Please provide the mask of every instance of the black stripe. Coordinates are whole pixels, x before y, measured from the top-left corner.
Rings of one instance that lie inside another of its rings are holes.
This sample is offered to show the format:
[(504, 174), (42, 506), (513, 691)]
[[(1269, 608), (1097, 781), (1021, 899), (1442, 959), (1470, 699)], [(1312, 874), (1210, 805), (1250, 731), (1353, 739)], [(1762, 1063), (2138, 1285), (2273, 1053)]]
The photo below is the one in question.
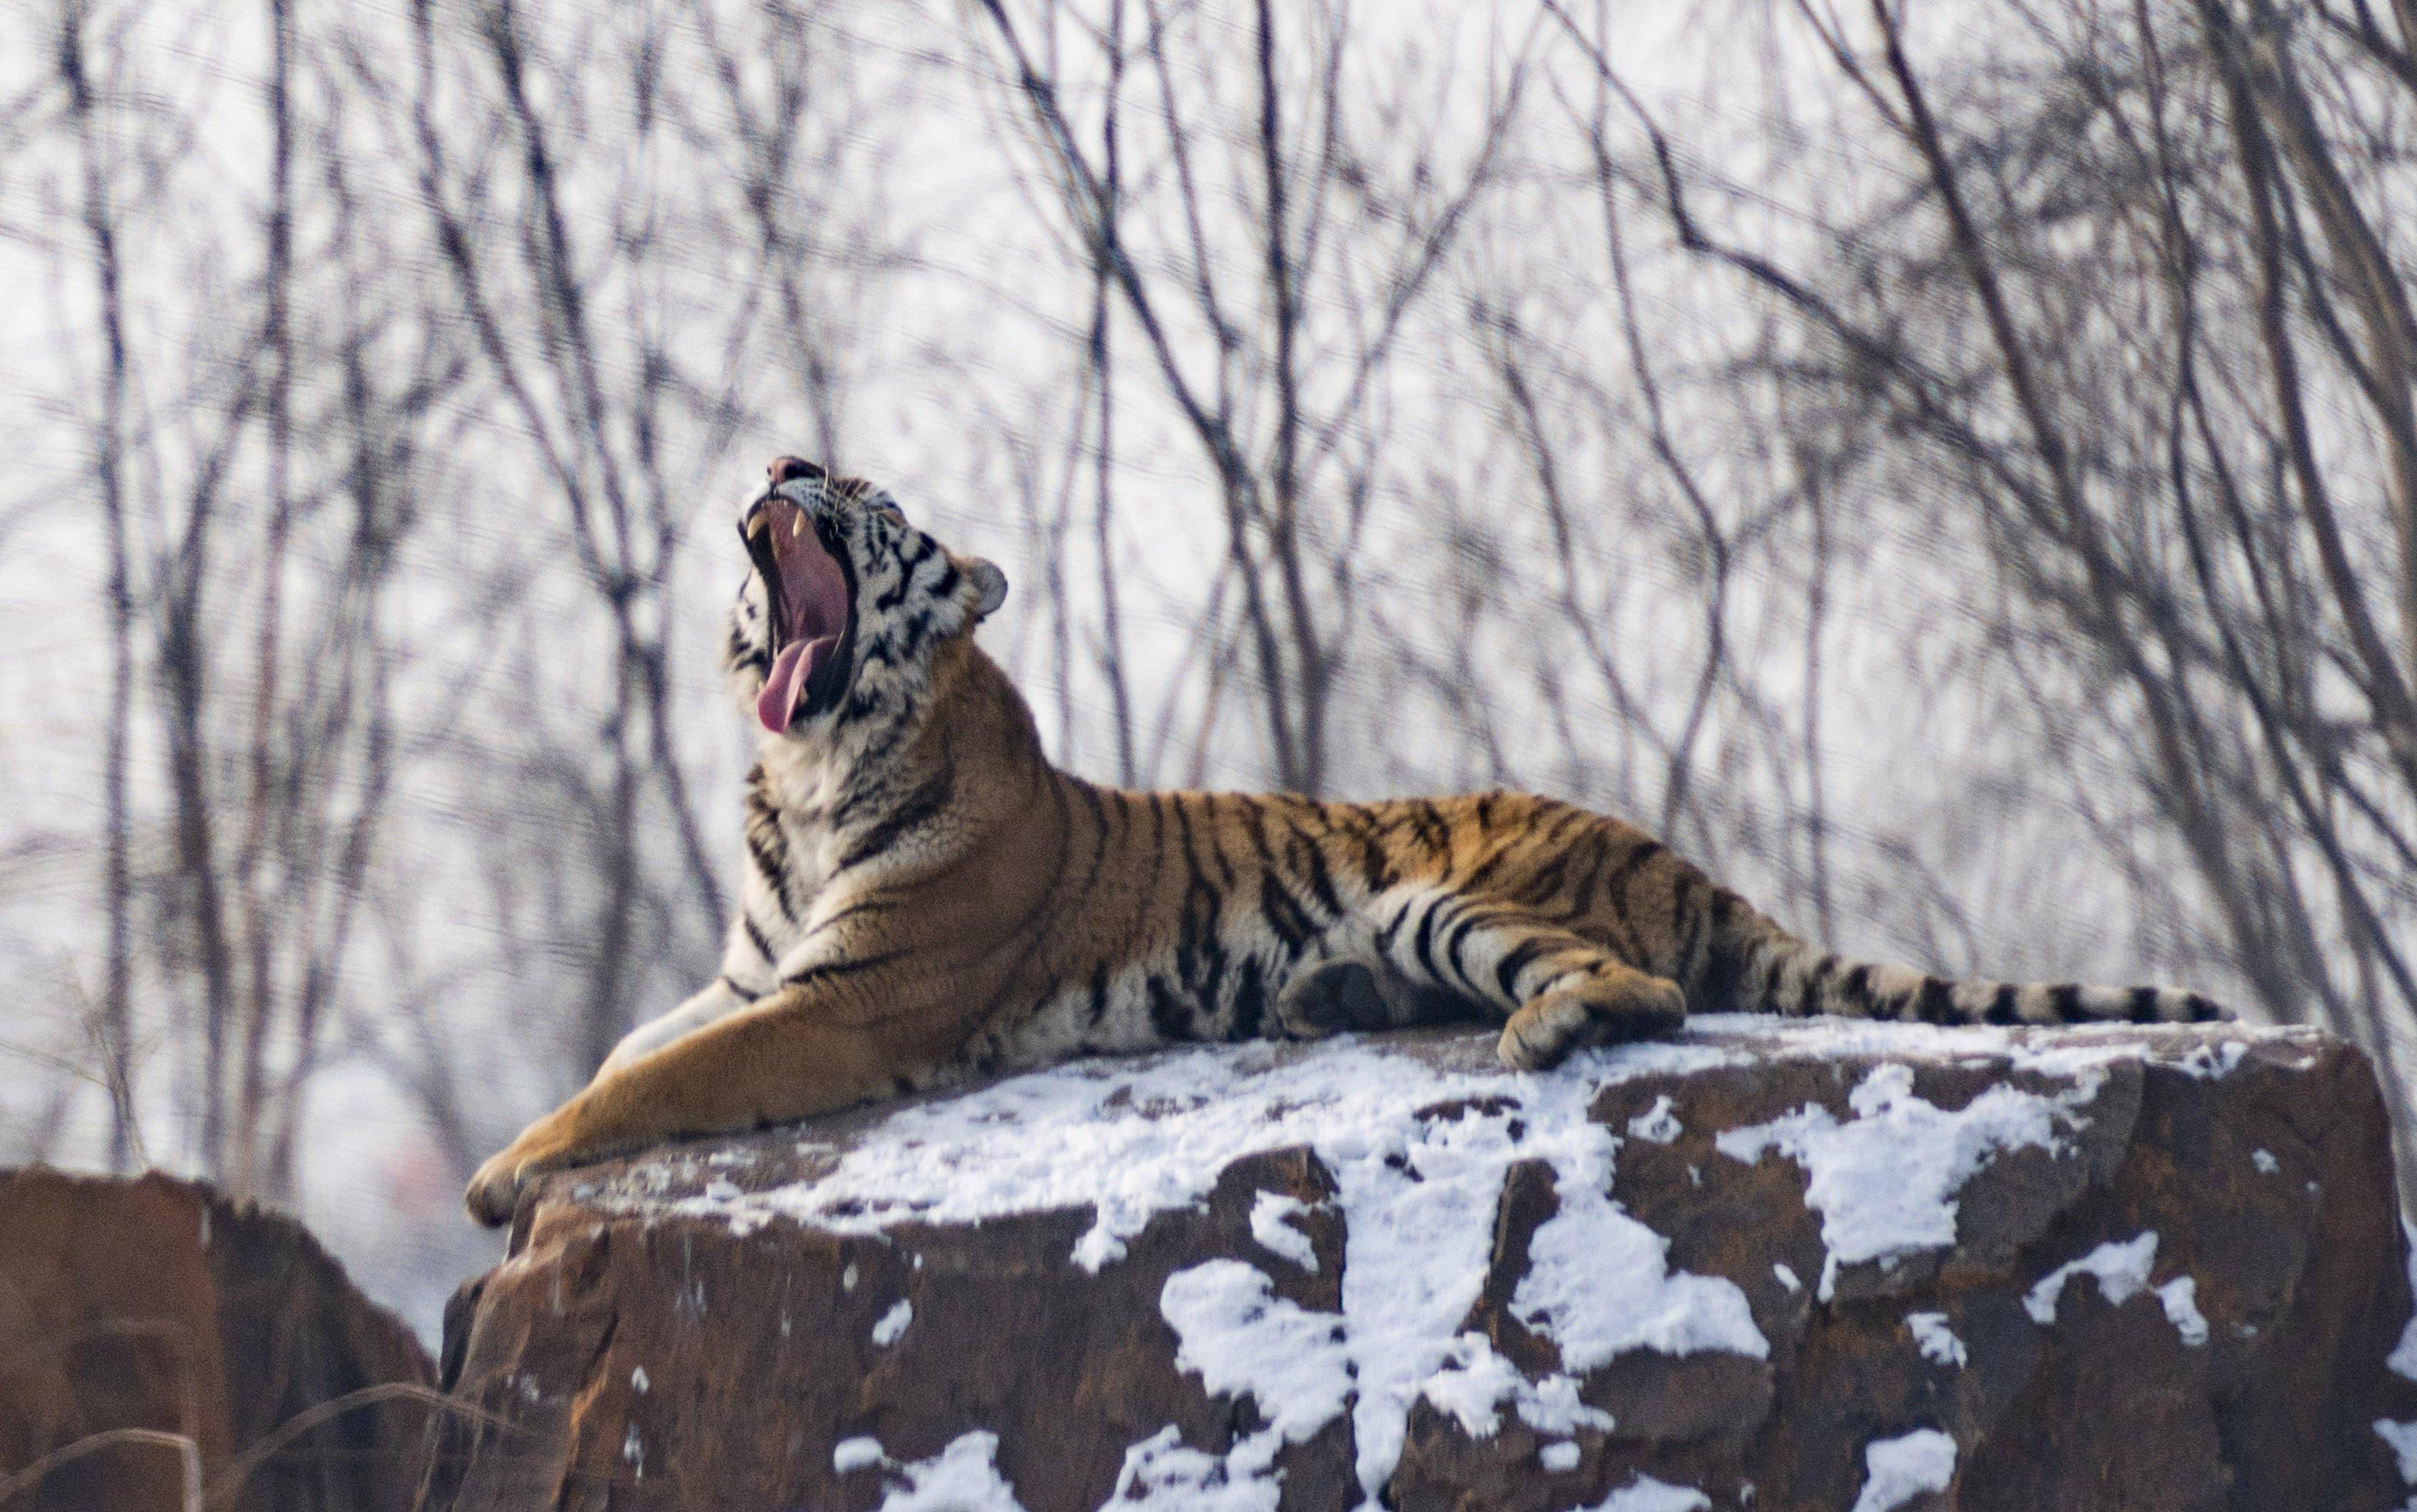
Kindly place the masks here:
[(778, 959), (768, 937), (752, 917), (742, 911), (741, 919), (746, 935), (767, 963), (777, 966)]
[(1287, 858), (1295, 858), (1306, 877), (1313, 897), (1329, 920), (1338, 917), (1343, 911), (1327, 862), (1316, 840), (1290, 819), (1283, 820), (1287, 837)]
[(1446, 900), (1439, 899), (1423, 910), (1414, 939), (1414, 953), (1428, 981), (1438, 982), (1444, 979), (1437, 970), (1431, 949), (1436, 918), (1444, 910)]
[(1933, 1024), (1948, 1024), (1961, 1021), (1953, 1001), (1953, 986), (1948, 980), (1934, 975), (1925, 977), (1916, 1000), (1916, 1014), (1923, 1021)]
[(1984, 1015), (1985, 1021), (1992, 1024), (2007, 1025), (2019, 1022), (2018, 1004), (2019, 989), (2010, 984), (2001, 984), (1998, 988)]
[(1444, 954), (1452, 975), (1462, 986), (1472, 991), (1478, 990), (1475, 982), (1469, 977), (1462, 957), (1462, 949), (1467, 934), (1484, 921), (1483, 916), (1472, 909), (1464, 908), (1462, 915), (1446, 932), (1444, 943)]
[(1267, 1006), (1266, 985), (1262, 965), (1255, 957), (1245, 956), (1240, 962), (1229, 1037), (1237, 1040), (1259, 1037), (1263, 1027)]
[(2127, 1001), (2128, 1018), (2133, 1023), (2150, 1023), (2158, 1021), (2161, 994), (2156, 989), (2149, 987), (2136, 987), (2129, 992)]
[(1145, 992), (1148, 1015), (1153, 1028), (1163, 1041), (1178, 1042), (1193, 1038), (1193, 1017), (1175, 994), (1157, 975), (1152, 974), (1145, 980)]
[(2050, 989), (2050, 1000), (2053, 1013), (2060, 1022), (2077, 1022), (2084, 1018), (2081, 989), (2075, 984), (2060, 984)]
[(2184, 998), (2190, 1022), (2204, 1022), (2223, 1020), (2227, 1017), (2224, 1009), (2214, 1002), (2199, 994), (2190, 993)]
[(953, 768), (952, 764), (931, 776), (884, 818), (865, 830), (836, 864), (834, 871), (844, 871), (884, 852), (904, 835), (929, 822), (946, 808), (953, 796)]
[[(1585, 854), (1589, 858), (1584, 875), (1571, 887), (1571, 898), (1574, 911), (1583, 912), (1590, 908), (1597, 885), (1609, 863), (1612, 849), (1608, 837), (1598, 832)], [(1682, 959), (1692, 954), (1692, 950), (1682, 952)]]
[(1095, 965), (1089, 986), (1090, 1003), (1087, 1022), (1095, 1028), (1104, 1019), (1109, 1004), (1109, 987), (1106, 966), (1104, 962)]
[(1666, 849), (1661, 842), (1649, 839), (1641, 841), (1624, 857), (1603, 883), (1603, 895), (1608, 898), (1617, 894), (1624, 898), (1624, 891), (1641, 869)]
[(1478, 891), (1506, 863), (1513, 853), (1514, 846), (1507, 840), (1496, 844), (1481, 862), (1461, 881), (1460, 887), (1467, 891)]
[(1788, 958), (1783, 949), (1772, 949), (1766, 952), (1759, 965), (1756, 985), (1755, 1003), (1765, 1011), (1775, 1009), (1778, 1004), (1777, 988)]
[(902, 950), (893, 950), (836, 961), (817, 963), (782, 978), (784, 986), (796, 987), (816, 982), (837, 980), (899, 959), (906, 953)]
[(1541, 907), (1544, 901), (1560, 891), (1572, 858), (1567, 851), (1553, 853), (1547, 864), (1510, 894), (1513, 900), (1530, 906)]
[(1414, 800), (1409, 804), (1407, 811), (1411, 825), (1422, 844), (1439, 858), (1449, 858), (1451, 835), (1449, 826), (1433, 802), (1428, 800)]
[(1107, 826), (1106, 809), (1097, 788), (1092, 784), (1079, 779), (1070, 779), (1069, 783), (1089, 812), (1095, 826), (1103, 832)]
[(751, 823), (745, 829), (744, 841), (753, 865), (768, 885), (785, 922), (796, 922), (796, 907), (791, 896), (790, 884), (785, 864), (785, 844), (775, 832), (769, 833)]
[(894, 906), (892, 895), (879, 894), (850, 904), (815, 922), (804, 937), (804, 941), (810, 941), (826, 930), (865, 913), (886, 911)]
[(1259, 904), (1264, 920), (1292, 958), (1299, 959), (1310, 937), (1315, 932), (1314, 925), (1271, 869), (1262, 873)]
[(1391, 864), (1377, 837), (1373, 817), (1363, 811), (1353, 815), (1352, 831), (1360, 849), (1360, 859), (1365, 890), (1372, 894), (1381, 891), (1391, 885), (1392, 874)]
[(1517, 1003), (1516, 982), (1523, 970), (1550, 948), (1540, 936), (1530, 935), (1504, 954), (1497, 968), (1496, 976), (1500, 997), (1506, 1001)]

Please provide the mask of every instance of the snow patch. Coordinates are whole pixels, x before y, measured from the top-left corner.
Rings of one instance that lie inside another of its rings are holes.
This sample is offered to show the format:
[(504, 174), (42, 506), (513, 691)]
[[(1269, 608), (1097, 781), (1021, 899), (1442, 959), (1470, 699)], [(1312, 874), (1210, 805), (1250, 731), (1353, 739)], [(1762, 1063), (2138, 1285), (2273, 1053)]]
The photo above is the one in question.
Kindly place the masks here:
[(1450, 1362), (1424, 1383), (1421, 1394), (1439, 1410), (1453, 1415), (1468, 1437), (1485, 1440), (1499, 1430), (1499, 1404), (1509, 1399), (1523, 1422), (1543, 1434), (1567, 1434), (1585, 1427), (1608, 1431), (1616, 1426), (1611, 1414), (1582, 1402), (1574, 1378), (1558, 1371), (1531, 1383), (1481, 1334), (1467, 1333), (1455, 1339)]
[(833, 1447), (832, 1465), (834, 1473), (844, 1474), (861, 1469), (874, 1467), (886, 1462), (887, 1457), (878, 1440), (870, 1436), (856, 1436), (842, 1441)]
[(1871, 1442), (1865, 1447), (1866, 1481), (1851, 1512), (1891, 1512), (1920, 1495), (1944, 1491), (1953, 1480), (1957, 1453), (1954, 1440), (1943, 1431), (1925, 1428), (1893, 1439)]
[(2373, 1424), (2374, 1431), (2385, 1440), (2395, 1455), (2399, 1473), (2405, 1484), (2417, 1485), (2417, 1421), (2398, 1422), (2387, 1419), (2379, 1419)]
[(1279, 1503), (1279, 1480), (1270, 1473), (1274, 1437), (1254, 1435), (1247, 1454), (1241, 1444), (1228, 1456), (1212, 1455), (1182, 1444), (1178, 1428), (1171, 1424), (1150, 1437), (1129, 1446), (1108, 1506), (1131, 1512), (1276, 1512)]
[(2260, 1172), (2266, 1174), (2275, 1174), (2280, 1169), (2279, 1160), (2268, 1150), (2261, 1148), (2253, 1152), (2251, 1157), (2255, 1168)]
[(1684, 1130), (1672, 1111), (1673, 1103), (1669, 1095), (1660, 1095), (1650, 1110), (1631, 1119), (1627, 1126), (1628, 1134), (1633, 1138), (1656, 1144), (1667, 1144), (1676, 1141)]
[(1802, 1283), (1792, 1268), (1784, 1263), (1773, 1263), (1772, 1270), (1775, 1278), (1787, 1292), (1794, 1293), (1801, 1291)]
[(1940, 1312), (1918, 1312), (1908, 1314), (1906, 1322), (1923, 1356), (1937, 1365), (1963, 1368), (1969, 1362), (1966, 1345), (1950, 1328), (1946, 1313)]
[(904, 1464), (889, 1459), (876, 1439), (861, 1436), (842, 1441), (833, 1450), (833, 1469), (840, 1474), (878, 1466), (885, 1468), (886, 1492), (878, 1512), (1025, 1512), (1012, 1489), (995, 1468), (997, 1435), (983, 1429), (962, 1434), (933, 1458)]
[(1548, 1472), (1565, 1473), (1577, 1467), (1583, 1458), (1577, 1444), (1564, 1441), (1543, 1444), (1539, 1448), (1538, 1457), (1540, 1465)]
[(1566, 1367), (1589, 1371), (1640, 1346), (1673, 1355), (1723, 1351), (1764, 1359), (1770, 1353), (1741, 1290), (1726, 1278), (1670, 1272), (1666, 1261), (1668, 1239), (1626, 1214), (1608, 1197), (1611, 1155), (1607, 1147), (1575, 1172), (1562, 1172), (1557, 1188), (1560, 1210), (1538, 1229), (1529, 1245), (1529, 1265), (1513, 1293), (1511, 1310), (1528, 1327), (1554, 1338)]
[(877, 1347), (887, 1348), (900, 1338), (912, 1321), (914, 1309), (910, 1301), (902, 1298), (875, 1323), (871, 1333), (871, 1341)]
[(2041, 1278), (2025, 1298), (2025, 1308), (2035, 1322), (2045, 1326), (2055, 1322), (2062, 1290), (2069, 1279), (2079, 1275), (2095, 1276), (2102, 1293), (2110, 1306), (2120, 1307), (2146, 1288), (2158, 1243), (2156, 1231), (2146, 1232), (2130, 1241), (2103, 1243), (2077, 1260), (2068, 1262)]
[(1308, 1205), (1287, 1194), (1261, 1191), (1255, 1197), (1249, 1219), (1254, 1239), (1271, 1252), (1297, 1264), (1309, 1273), (1316, 1273), (1318, 1266), (1315, 1247), (1310, 1237), (1287, 1220), (1309, 1211)]
[(2190, 1277), (2181, 1276), (2153, 1289), (2166, 1316), (2186, 1347), (2204, 1347), (2210, 1338), (2209, 1325), (2196, 1304), (2196, 1280)]
[(1817, 1103), (1765, 1124), (1722, 1133), (1714, 1142), (1723, 1154), (1750, 1165), (1771, 1149), (1797, 1161), (1807, 1172), (1806, 1203), (1823, 1215), (1823, 1238), (1828, 1252), (1817, 1295), (1832, 1300), (1840, 1265), (1877, 1261), (1885, 1270), (1917, 1252), (1950, 1247), (1955, 1240), (1957, 1195), (1964, 1185), (1999, 1154), (2030, 1146), (2060, 1154), (2068, 1147), (2060, 1133), (2088, 1126), (2077, 1111), (2094, 1099), (2104, 1073), (2090, 1065), (2078, 1067), (2071, 1089), (2049, 1096), (2001, 1084), (1990, 1087), (1962, 1110), (1948, 1112), (1914, 1094), (1912, 1067), (1893, 1063), (1875, 1067), (1848, 1096), (1853, 1118), (1843, 1124)]
[(631, 1376), (631, 1385), (635, 1394), (643, 1396), (648, 1391), (650, 1383), (646, 1372), (643, 1365), (633, 1368)]
[(1641, 1474), (1625, 1488), (1616, 1490), (1589, 1512), (1704, 1512), (1711, 1506), (1710, 1499), (1697, 1489), (1672, 1485), (1645, 1474)]
[(1221, 1258), (1174, 1273), (1163, 1288), (1159, 1310), (1178, 1336), (1178, 1368), (1198, 1374), (1210, 1393), (1253, 1396), (1270, 1430), (1294, 1443), (1305, 1440), (1341, 1413), (1353, 1387), (1354, 1368), (1345, 1345), (1344, 1321), (1334, 1314), (1312, 1312), (1275, 1294), (1267, 1275), (1243, 1262)]
[(832, 1157), (820, 1176), (726, 1198), (691, 1197), (672, 1205), (679, 1213), (734, 1219), (761, 1211), (832, 1232), (875, 1234), (906, 1221), (969, 1225), (1007, 1215), (1089, 1207), (1095, 1216), (1071, 1257), (1088, 1272), (1123, 1257), (1128, 1240), (1163, 1211), (1201, 1205), (1225, 1167), (1248, 1156), (1307, 1144), (1330, 1166), (1418, 1142), (1421, 1110), (1455, 1101), (1524, 1103), (1530, 1156), (1585, 1125), (1598, 1142), (1609, 1132), (1586, 1125), (1585, 1111), (1601, 1085), (1642, 1075), (1677, 1075), (1741, 1059), (1742, 1051), (1681, 1040), (1583, 1051), (1552, 1074), (1439, 1070), (1422, 1061), (1340, 1036), (1308, 1052), (1263, 1042), (1063, 1064), (949, 1098), (898, 1109), (842, 1146), (801, 1140), (799, 1153)]

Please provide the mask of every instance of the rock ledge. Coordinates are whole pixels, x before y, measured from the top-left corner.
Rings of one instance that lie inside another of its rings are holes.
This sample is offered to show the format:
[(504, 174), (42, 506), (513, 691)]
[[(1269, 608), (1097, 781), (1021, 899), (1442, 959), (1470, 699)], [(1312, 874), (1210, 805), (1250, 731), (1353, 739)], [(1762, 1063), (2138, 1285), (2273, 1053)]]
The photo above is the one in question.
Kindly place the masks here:
[(512, 1426), (449, 1421), (421, 1502), (428, 1510), (612, 1506), (1087, 1512), (1100, 1507), (1681, 1510), (1687, 1508), (2378, 1507), (2405, 1498), (2395, 1443), (2416, 1444), (2416, 1339), (2383, 1111), (2364, 1059), (2318, 1034), (2231, 1027), (2037, 1031), (1707, 1018), (1676, 1041), (1592, 1053), (1541, 1077), (1496, 1070), (1486, 1034), (1436, 1033), (1086, 1062), (963, 1092), (564, 1173), (523, 1202), (506, 1263), (464, 1290), (448, 1319), (444, 1382)]

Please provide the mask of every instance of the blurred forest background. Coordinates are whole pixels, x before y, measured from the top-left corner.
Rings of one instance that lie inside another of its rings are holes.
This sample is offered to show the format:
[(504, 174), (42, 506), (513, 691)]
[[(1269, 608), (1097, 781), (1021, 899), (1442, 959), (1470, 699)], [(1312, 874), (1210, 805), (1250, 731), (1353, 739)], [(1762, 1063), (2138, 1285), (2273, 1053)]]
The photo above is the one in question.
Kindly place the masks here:
[(746, 729), (719, 690), (717, 622), (744, 568), (730, 526), (772, 453), (796, 451), (886, 480), (918, 520), (1007, 566), (1016, 589), (985, 640), (1025, 684), (1058, 760), (1114, 782), (1288, 788), (1342, 796), (1514, 783), (1631, 815), (1834, 947), (1966, 973), (2182, 984), (2364, 1045), (2408, 1117), (2417, 1021), (2417, 3), (2388, 0), (8, 0), (0, 14), (0, 1161), (185, 1169), (295, 1209), (426, 1333), (451, 1285), (495, 1253), (457, 1209), (474, 1162), (584, 1079), (615, 1038), (708, 977), (735, 875)]

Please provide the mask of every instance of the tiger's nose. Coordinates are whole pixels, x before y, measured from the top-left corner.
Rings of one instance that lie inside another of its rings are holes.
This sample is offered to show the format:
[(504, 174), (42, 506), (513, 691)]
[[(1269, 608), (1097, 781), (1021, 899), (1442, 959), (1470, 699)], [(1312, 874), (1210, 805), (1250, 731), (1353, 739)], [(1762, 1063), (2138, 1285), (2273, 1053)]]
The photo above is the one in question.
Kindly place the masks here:
[(767, 469), (770, 484), (775, 487), (792, 480), (820, 480), (826, 476), (825, 470), (814, 463), (794, 456), (782, 456), (774, 460)]

